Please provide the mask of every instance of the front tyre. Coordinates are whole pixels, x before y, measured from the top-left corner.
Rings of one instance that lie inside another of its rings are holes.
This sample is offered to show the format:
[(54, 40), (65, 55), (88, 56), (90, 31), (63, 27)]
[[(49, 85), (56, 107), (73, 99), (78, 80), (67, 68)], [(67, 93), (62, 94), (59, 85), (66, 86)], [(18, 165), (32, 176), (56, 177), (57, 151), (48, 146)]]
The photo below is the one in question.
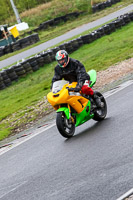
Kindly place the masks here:
[(107, 113), (107, 106), (106, 101), (104, 97), (101, 93), (96, 91), (95, 94), (99, 97), (101, 101), (101, 106), (102, 104), (101, 108), (98, 108), (95, 110), (93, 120), (97, 121), (101, 121), (106, 117)]
[(57, 113), (56, 119), (56, 123), (58, 130), (63, 137), (68, 138), (72, 137), (74, 135), (75, 129), (75, 124), (71, 122), (71, 124), (69, 121), (66, 116), (63, 112), (58, 112), (60, 113)]

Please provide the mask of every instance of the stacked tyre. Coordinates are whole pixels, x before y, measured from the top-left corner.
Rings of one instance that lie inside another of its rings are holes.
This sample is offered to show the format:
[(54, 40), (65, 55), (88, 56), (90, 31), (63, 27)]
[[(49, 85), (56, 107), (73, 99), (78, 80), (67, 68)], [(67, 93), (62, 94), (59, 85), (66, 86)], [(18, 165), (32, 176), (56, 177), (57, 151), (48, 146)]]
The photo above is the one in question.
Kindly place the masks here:
[(101, 37), (101, 35), (99, 31), (96, 30), (91, 33), (93, 40), (95, 40)]
[[(55, 52), (57, 51), (56, 47), (52, 49), (50, 49), (47, 51), (49, 56), (50, 56), (50, 58), (53, 62), (55, 59)], [(58, 49), (60, 49), (59, 47)]]
[(36, 57), (36, 61), (37, 61), (39, 67), (43, 67), (44, 65), (44, 60), (42, 56), (38, 54)]
[(0, 73), (3, 79), (3, 81), (6, 87), (10, 86), (12, 84), (11, 80), (8, 76), (6, 70), (2, 70)]
[(111, 31), (111, 27), (107, 24), (103, 26), (104, 32), (107, 36), (108, 35), (111, 34), (112, 30)]
[(110, 28), (110, 31), (113, 32), (117, 29), (116, 28), (114, 22), (112, 22), (108, 23), (108, 24)]
[(3, 56), (4, 54), (4, 50), (3, 52), (4, 47), (0, 47), (0, 56)]
[(56, 25), (60, 23), (61, 23), (62, 19), (62, 17), (58, 17), (54, 18), (54, 25)]
[(38, 42), (40, 40), (39, 37), (38, 33), (33, 33), (35, 34), (30, 35), (30, 40), (31, 44)]
[(0, 73), (0, 90), (1, 90), (6, 88), (6, 84), (5, 86), (2, 75)]
[(81, 37), (84, 44), (88, 44), (92, 42), (93, 41), (93, 37), (92, 34), (88, 34), (81, 36)]
[(12, 50), (11, 45), (6, 45), (4, 49), (4, 54), (7, 54), (12, 52)]
[(53, 54), (56, 55), (56, 53), (61, 49), (58, 47), (54, 47), (53, 49), (52, 47)]
[(115, 24), (115, 28), (117, 29), (122, 27), (123, 23), (123, 19), (122, 21), (120, 18), (118, 18), (112, 22)]
[(20, 63), (18, 64), (13, 66), (14, 69), (16, 73), (19, 78), (22, 77), (24, 77), (25, 73), (25, 71), (23, 67), (22, 67)]
[(48, 57), (48, 62), (46, 62), (46, 59), (47, 57), (44, 57), (44, 61), (45, 63), (49, 63), (51, 59), (51, 63), (53, 61), (55, 61), (55, 57), (56, 53), (60, 50), (60, 47), (56, 47), (52, 48), (52, 49), (47, 51), (47, 53), (46, 53)]
[(78, 36), (77, 41), (79, 45), (80, 48), (83, 44), (83, 41), (81, 37), (79, 37)]
[(18, 41), (16, 42), (15, 42), (11, 44), (12, 51), (16, 51), (21, 49), (20, 42)]
[(74, 51), (71, 41), (67, 42), (64, 43), (66, 51), (69, 53), (72, 53)]
[(44, 22), (40, 24), (38, 28), (35, 29), (34, 30), (34, 31), (38, 31), (38, 29), (41, 30), (45, 30), (46, 29), (50, 26), (55, 26), (60, 23), (62, 22), (66, 22), (66, 21), (71, 19), (72, 17), (76, 18), (77, 17), (84, 12), (72, 12), (74, 13), (69, 13), (63, 16), (60, 16), (50, 20)]
[(21, 48), (24, 48), (30, 45), (30, 42), (28, 38), (27, 37), (19, 40)]
[(78, 39), (73, 39), (75, 40), (71, 40), (71, 44), (73, 49), (73, 51), (75, 51), (79, 48), (79, 44), (77, 40)]
[(105, 35), (104, 28), (102, 27), (99, 28), (95, 30), (100, 33), (101, 37)]
[[(20, 63), (21, 64), (21, 68), (22, 66), (24, 71), (22, 72), (26, 71), (25, 72), (23, 75), (24, 77), (27, 73), (28, 74), (33, 72), (33, 70), (28, 60), (26, 60)], [(24, 74), (25, 74), (25, 75), (24, 76)]]
[(111, 0), (107, 0), (106, 3), (106, 7), (111, 7), (112, 5)]
[(65, 44), (64, 43), (60, 45), (59, 44), (59, 49), (62, 50), (66, 50)]
[(102, 2), (92, 6), (92, 12), (94, 13), (98, 11), (100, 11), (106, 8), (106, 7), (110, 7), (114, 4), (120, 2), (120, 0), (108, 0), (104, 2)]
[(122, 19), (123, 19), (124, 23), (127, 24), (131, 21), (129, 14), (125, 14), (119, 17)]
[(133, 21), (133, 12), (132, 12), (130, 13), (129, 14), (130, 20)]
[(48, 28), (48, 22), (44, 22), (39, 25), (39, 30), (43, 30)]
[(78, 17), (80, 13), (76, 12), (72, 12), (74, 13), (69, 13), (66, 15), (66, 19), (69, 20), (72, 18), (74, 18)]
[(12, 67), (11, 67), (7, 69), (6, 70), (8, 76), (11, 81), (18, 81), (18, 75), (17, 75), (15, 70), (13, 65)]
[(36, 59), (36, 57), (30, 57), (32, 58), (28, 59), (28, 63), (29, 62), (31, 67), (32, 67), (33, 72), (37, 71), (38, 69), (39, 71), (39, 67), (40, 68)]

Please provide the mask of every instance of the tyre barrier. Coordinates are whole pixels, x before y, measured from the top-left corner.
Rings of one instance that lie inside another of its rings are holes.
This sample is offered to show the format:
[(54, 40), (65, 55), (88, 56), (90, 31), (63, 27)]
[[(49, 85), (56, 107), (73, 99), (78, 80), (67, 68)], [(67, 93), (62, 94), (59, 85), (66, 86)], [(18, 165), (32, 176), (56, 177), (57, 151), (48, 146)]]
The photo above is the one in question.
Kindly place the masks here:
[(18, 76), (13, 66), (9, 68), (6, 70), (6, 72), (8, 76), (11, 81), (18, 81)]
[(0, 56), (2, 56), (9, 53), (19, 50), (35, 43), (39, 41), (40, 40), (38, 34), (39, 33), (35, 33), (22, 39), (17, 40), (16, 42), (12, 43), (9, 45), (4, 46), (0, 47)]
[(1, 78), (2, 76), (2, 80), (0, 77), (0, 81), (3, 81), (3, 83), (6, 87), (10, 86), (12, 82), (8, 75), (7, 76), (7, 72), (6, 71), (2, 71), (0, 75)]
[(82, 45), (91, 43), (96, 40), (102, 37), (103, 36), (108, 35), (125, 25), (129, 23), (131, 21), (133, 21), (133, 12), (119, 16), (113, 21), (95, 30), (90, 33), (79, 37), (70, 41), (66, 42), (62, 44), (57, 47), (55, 47), (46, 51), (44, 51), (36, 55), (18, 63), (19, 64), (14, 65), (7, 69), (0, 71), (0, 90), (2, 90), (11, 85), (12, 83), (12, 81), (18, 81), (19, 78), (24, 77), (28, 74), (36, 71), (39, 70), (40, 67), (44, 67), (46, 63), (47, 64), (48, 64), (54, 61), (56, 52), (63, 49), (67, 51), (70, 54), (80, 48)]
[(23, 77), (27, 76), (26, 75), (26, 72), (22, 64), (20, 62), (18, 65), (14, 65), (13, 67), (16, 74), (17, 74), (18, 78)]
[(3, 56), (4, 54), (4, 47), (2, 47), (4, 46), (0, 47), (0, 56)]
[(17, 41), (13, 43), (12, 42), (11, 47), (13, 52), (21, 49), (20, 42), (21, 41)]
[[(35, 30), (31, 30), (34, 32), (47, 29), (48, 27), (52, 27), (57, 25), (61, 23), (61, 22), (65, 22), (71, 19), (72, 18), (76, 18), (80, 15), (84, 13), (82, 12), (72, 12), (74, 13), (69, 13), (63, 16), (57, 17), (53, 19), (43, 22), (39, 25), (40, 26), (34, 29)], [(32, 33), (30, 32), (32, 31), (28, 32), (28, 33)]]
[(92, 6), (92, 12), (94, 13), (102, 10), (108, 7), (111, 7), (112, 5), (117, 3), (121, 1), (122, 0), (107, 0), (107, 1), (96, 4)]

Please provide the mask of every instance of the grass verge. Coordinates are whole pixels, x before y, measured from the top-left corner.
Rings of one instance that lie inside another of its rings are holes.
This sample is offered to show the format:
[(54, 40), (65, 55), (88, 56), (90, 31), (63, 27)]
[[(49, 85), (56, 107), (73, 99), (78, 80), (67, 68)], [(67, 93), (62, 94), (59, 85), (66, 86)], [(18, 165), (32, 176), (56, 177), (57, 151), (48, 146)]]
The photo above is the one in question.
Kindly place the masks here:
[[(41, 68), (35, 73), (33, 73), (21, 79), (16, 83), (2, 91), (0, 91), (0, 102), (1, 106), (0, 119), (0, 140), (1, 140), (9, 135), (14, 132), (15, 128), (30, 122), (43, 115), (48, 112), (50, 109), (49, 105), (44, 97), (49, 91), (54, 71), (54, 67), (56, 64), (56, 62), (52, 62), (54, 63), (48, 64)], [(85, 66), (87, 71), (93, 68), (98, 71), (106, 69), (111, 65), (129, 58), (133, 57), (133, 39), (132, 35), (133, 29), (133, 21), (126, 26), (123, 27), (110, 35), (101, 38), (93, 42), (94, 43), (84, 45), (79, 49), (70, 55), (72, 57), (81, 61)]]

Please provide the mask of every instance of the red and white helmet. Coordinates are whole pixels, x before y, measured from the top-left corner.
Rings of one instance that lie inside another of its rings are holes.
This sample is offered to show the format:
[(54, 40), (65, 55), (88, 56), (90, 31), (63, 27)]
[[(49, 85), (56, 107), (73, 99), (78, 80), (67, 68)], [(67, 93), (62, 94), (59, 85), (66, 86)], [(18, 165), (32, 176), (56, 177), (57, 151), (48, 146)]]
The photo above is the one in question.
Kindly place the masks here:
[(59, 50), (56, 54), (55, 58), (57, 61), (60, 67), (66, 67), (69, 62), (69, 60), (68, 53), (64, 50)]

